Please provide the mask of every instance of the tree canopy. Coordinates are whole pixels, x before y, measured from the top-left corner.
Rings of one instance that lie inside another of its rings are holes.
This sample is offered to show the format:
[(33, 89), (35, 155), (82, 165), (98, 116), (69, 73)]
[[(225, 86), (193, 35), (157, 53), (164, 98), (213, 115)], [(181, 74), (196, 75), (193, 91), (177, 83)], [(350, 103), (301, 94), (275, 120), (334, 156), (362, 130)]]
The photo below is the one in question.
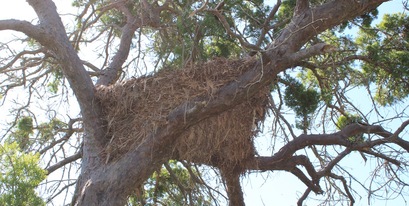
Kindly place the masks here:
[[(326, 205), (352, 205), (364, 197), (370, 203), (379, 199), (406, 201), (409, 141), (407, 137), (409, 81), (409, 20), (407, 2), (403, 2), (399, 12), (379, 15), (378, 7), (387, 1), (325, 0), (242, 1), (188, 0), (72, 0), (69, 8), (61, 8), (62, 3), (50, 0), (26, 0), (37, 16), (34, 20), (0, 19), (0, 34), (13, 33), (12, 37), (0, 41), (0, 97), (2, 110), (8, 113), (2, 119), (0, 157), (0, 204), (15, 205), (69, 204), (76, 205), (246, 205), (241, 180), (252, 173), (281, 171), (295, 176), (303, 193), (295, 201), (299, 206), (311, 202)], [(372, 167), (364, 175), (346, 163), (352, 158)]]

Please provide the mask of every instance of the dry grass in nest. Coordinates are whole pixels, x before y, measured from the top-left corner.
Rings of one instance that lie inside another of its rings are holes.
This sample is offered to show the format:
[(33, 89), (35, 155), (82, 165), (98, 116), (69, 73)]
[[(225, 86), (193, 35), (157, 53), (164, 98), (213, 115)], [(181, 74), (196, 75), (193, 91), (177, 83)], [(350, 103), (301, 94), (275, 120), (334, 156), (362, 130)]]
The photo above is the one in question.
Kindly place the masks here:
[[(167, 115), (177, 106), (184, 102), (199, 96), (213, 96), (219, 88), (229, 82), (234, 81), (254, 64), (254, 60), (249, 61), (237, 60), (216, 59), (210, 62), (181, 69), (165, 69), (152, 76), (141, 77), (110, 86), (98, 88), (97, 97), (101, 102), (105, 110), (107, 125), (111, 141), (105, 151), (112, 160), (138, 145), (146, 136), (165, 123)], [(255, 154), (253, 143), (253, 138), (255, 134), (254, 125), (263, 120), (264, 110), (267, 100), (268, 88), (232, 109), (213, 117), (209, 118), (190, 128), (178, 138), (173, 151), (175, 157), (197, 163), (213, 165), (217, 167), (238, 165)]]

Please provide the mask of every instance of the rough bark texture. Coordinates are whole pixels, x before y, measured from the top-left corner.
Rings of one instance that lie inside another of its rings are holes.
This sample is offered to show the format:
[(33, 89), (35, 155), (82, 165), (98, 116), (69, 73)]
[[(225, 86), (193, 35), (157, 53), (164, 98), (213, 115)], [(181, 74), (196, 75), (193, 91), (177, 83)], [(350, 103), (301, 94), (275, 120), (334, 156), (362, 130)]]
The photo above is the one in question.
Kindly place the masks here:
[(229, 206), (245, 206), (244, 201), (243, 194), (240, 182), (240, 170), (236, 168), (231, 168), (231, 171), (221, 171), (221, 174), (225, 182), (227, 190), (227, 193), (229, 201)]
[[(236, 81), (224, 86), (212, 98), (204, 97), (186, 102), (173, 110), (168, 116), (168, 124), (158, 128), (156, 132), (151, 134), (137, 149), (132, 150), (117, 161), (106, 164), (98, 158), (106, 141), (104, 125), (101, 121), (101, 109), (98, 103), (94, 101), (94, 86), (69, 40), (55, 6), (51, 0), (26, 0), (35, 9), (40, 21), (40, 25), (33, 25), (27, 22), (12, 20), (0, 21), (0, 30), (10, 29), (22, 32), (35, 39), (50, 51), (59, 62), (68, 81), (76, 96), (81, 108), (85, 130), (84, 143), (82, 155), (82, 174), (78, 184), (79, 191), (76, 205), (96, 205), (100, 206), (125, 205), (128, 196), (136, 186), (140, 185), (158, 168), (169, 159), (175, 141), (185, 129), (208, 117), (229, 109), (242, 102), (275, 79), (278, 73), (298, 64), (305, 58), (325, 52), (326, 45), (317, 45), (306, 50), (299, 50), (308, 40), (325, 30), (377, 7), (386, 0), (361, 1), (349, 0), (336, 0), (314, 8), (308, 8), (308, 1), (301, 0), (297, 2), (298, 8), (291, 22), (265, 51), (260, 52), (261, 59), (251, 70), (244, 74)], [(301, 156), (292, 156), (295, 151), (308, 145), (319, 144), (332, 144), (345, 145), (349, 144), (341, 133), (322, 138), (324, 136), (302, 136), (289, 144), (272, 157), (255, 157), (255, 161), (249, 162), (247, 170), (263, 170), (280, 169), (289, 171), (297, 176), (314, 191), (318, 193), (322, 192), (315, 180), (324, 175), (325, 170), (318, 174), (312, 169), (310, 164)], [(110, 84), (118, 74), (119, 69), (127, 57), (132, 34), (141, 25), (133, 24), (124, 27), (124, 38), (120, 45), (126, 49), (121, 49), (121, 53), (116, 56), (112, 65), (101, 78), (98, 82), (105, 85)], [(235, 178), (227, 178), (228, 195), (231, 200), (230, 205), (244, 205), (239, 180), (239, 173), (235, 173)], [(298, 164), (303, 165), (311, 176), (311, 180), (294, 167)], [(394, 141), (407, 148), (408, 143), (396, 138)], [(376, 132), (389, 135), (386, 131), (370, 127)], [(206, 108), (200, 105), (203, 101), (207, 102)], [(354, 128), (354, 131), (363, 132), (361, 128)], [(160, 12), (158, 5), (153, 11)], [(347, 132), (352, 128), (347, 128), (341, 132)], [(154, 6), (143, 1), (147, 6)]]

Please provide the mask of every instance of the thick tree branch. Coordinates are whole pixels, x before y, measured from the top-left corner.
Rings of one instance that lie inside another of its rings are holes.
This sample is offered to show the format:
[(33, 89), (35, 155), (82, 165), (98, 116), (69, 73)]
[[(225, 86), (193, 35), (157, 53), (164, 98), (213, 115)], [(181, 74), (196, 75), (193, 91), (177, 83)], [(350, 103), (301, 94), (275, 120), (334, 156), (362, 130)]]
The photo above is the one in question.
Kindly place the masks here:
[(161, 7), (155, 2), (150, 4), (148, 1), (144, 0), (145, 1), (141, 1), (140, 6), (139, 15), (135, 16), (129, 9), (126, 1), (122, 2), (116, 2), (115, 7), (125, 15), (127, 20), (125, 25), (122, 30), (119, 47), (108, 66), (102, 73), (97, 82), (97, 85), (109, 85), (115, 83), (121, 74), (123, 65), (127, 59), (131, 48), (133, 38), (135, 33), (137, 29), (146, 26), (154, 27), (155, 28), (160, 26), (160, 15), (161, 11), (168, 9), (168, 0)]
[[(58, 61), (79, 103), (83, 117), (87, 136), (84, 141), (85, 151), (94, 150), (92, 159), (99, 161), (97, 156), (100, 149), (106, 142), (104, 129), (101, 128), (102, 122), (101, 114), (102, 114), (101, 108), (98, 103), (94, 101), (95, 92), (93, 83), (90, 77), (84, 67), (81, 60), (72, 46), (68, 38), (60, 17), (56, 10), (56, 7), (53, 1), (49, 0), (26, 0), (33, 7), (39, 18), (40, 22), (39, 26), (45, 31), (41, 37), (35, 38), (40, 44), (47, 48), (50, 52)], [(83, 160), (87, 164), (90, 157), (86, 155)]]
[(292, 53), (297, 51), (310, 39), (314, 36), (324, 31), (329, 28), (331, 28), (346, 20), (354, 18), (358, 14), (362, 14), (375, 8), (387, 0), (362, 1), (348, 0), (343, 0), (341, 1), (331, 1), (315, 8), (306, 9), (298, 15), (294, 16), (292, 20), (283, 32), (277, 38), (274, 43), (269, 46), (267, 56), (275, 57), (275, 51), (278, 46), (282, 46), (282, 44), (288, 44), (287, 49), (284, 53)]
[[(254, 157), (254, 159), (248, 161), (246, 165), (246, 170), (258, 170), (262, 171), (283, 170), (288, 171), (296, 176), (309, 188), (316, 193), (320, 194), (323, 192), (318, 184), (319, 177), (317, 172), (315, 171), (314, 167), (311, 162), (306, 156), (302, 155), (296, 155), (286, 158), (287, 159), (276, 160), (274, 156), (272, 157)], [(298, 170), (297, 165), (302, 165), (307, 171), (311, 178), (311, 181), (299, 168)]]
[(43, 36), (45, 32), (46, 31), (39, 27), (34, 25), (27, 21), (15, 20), (16, 19), (12, 19), (8, 20), (0, 20), (0, 30), (12, 30), (21, 32), (32, 38), (37, 39), (41, 39), (45, 37)]
[(335, 47), (332, 46), (324, 43), (319, 43), (310, 47), (299, 51), (295, 53), (290, 56), (290, 61), (294, 61), (295, 62), (320, 54), (328, 53), (333, 52), (336, 50)]
[(400, 138), (399, 139), (399, 135), (409, 124), (409, 120), (404, 121), (401, 125), (394, 133), (391, 137), (394, 142), (403, 148), (408, 152), (409, 152), (409, 142)]
[(294, 10), (294, 16), (301, 14), (307, 10), (308, 8), (309, 10), (309, 0), (297, 0), (296, 2), (296, 6)]
[(103, 71), (97, 82), (97, 84), (102, 85), (107, 85), (115, 83), (122, 71), (122, 66), (128, 57), (130, 49), (132, 44), (132, 40), (134, 36), (134, 34), (137, 28), (139, 28), (138, 26), (130, 23), (128, 23), (123, 27), (122, 32), (122, 34), (118, 50), (117, 51), (108, 67)]
[[(364, 125), (357, 123), (346, 126), (343, 130), (332, 134), (310, 135), (303, 134), (288, 143), (280, 149), (277, 153), (270, 157), (257, 157), (253, 160), (248, 161), (246, 165), (246, 169), (251, 170), (259, 170), (263, 171), (270, 170), (284, 170), (289, 171), (295, 175), (314, 192), (318, 193), (322, 192), (319, 188), (318, 182), (321, 177), (330, 175), (333, 168), (338, 163), (353, 150), (360, 150), (391, 162), (399, 166), (400, 162), (384, 155), (375, 153), (365, 148), (371, 148), (376, 145), (391, 142), (392, 133), (388, 132), (379, 126)], [(305, 148), (312, 145), (341, 145), (347, 147), (344, 151), (339, 154), (336, 158), (331, 161), (320, 171), (316, 172), (313, 166), (308, 158), (304, 156), (292, 156), (300, 149)], [(364, 133), (376, 134), (385, 138), (358, 144), (354, 144), (349, 141), (348, 137)], [(310, 180), (295, 166), (300, 165), (305, 167), (306, 170), (312, 179)]]

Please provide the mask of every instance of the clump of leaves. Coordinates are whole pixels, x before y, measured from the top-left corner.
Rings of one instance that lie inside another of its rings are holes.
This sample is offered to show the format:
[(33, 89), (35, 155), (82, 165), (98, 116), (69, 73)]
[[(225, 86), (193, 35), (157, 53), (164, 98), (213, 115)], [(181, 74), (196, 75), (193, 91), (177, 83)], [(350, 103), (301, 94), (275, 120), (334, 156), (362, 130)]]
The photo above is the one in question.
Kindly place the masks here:
[(368, 56), (371, 60), (371, 61), (363, 63), (362, 67), (364, 76), (368, 77), (369, 83), (374, 83), (376, 86), (376, 93), (374, 98), (380, 105), (385, 106), (394, 104), (405, 98), (409, 95), (409, 70), (408, 66), (409, 58), (409, 36), (409, 17), (405, 14), (399, 14), (385, 15), (381, 23), (370, 29), (363, 28), (360, 32), (357, 42), (362, 51), (362, 54)]
[(47, 172), (39, 166), (39, 162), (40, 154), (23, 153), (17, 143), (6, 143), (0, 147), (0, 205), (19, 205), (21, 206), (36, 205), (40, 206), (46, 203), (36, 194), (35, 189), (46, 177)]
[[(362, 121), (363, 119), (360, 115), (356, 114), (352, 115), (353, 114), (347, 114), (345, 115), (341, 115), (337, 120), (336, 125), (339, 130), (341, 130), (350, 124), (354, 123), (358, 123)], [(352, 143), (360, 143), (364, 141), (365, 141), (364, 135), (362, 134), (358, 134), (360, 135), (356, 135), (349, 137), (348, 136), (348, 141), (350, 141)]]
[(61, 129), (66, 127), (67, 125), (66, 123), (58, 119), (54, 118), (55, 119), (51, 119), (51, 121), (47, 123), (43, 123), (38, 126), (38, 130), (40, 134), (41, 140), (44, 142), (49, 140), (53, 138), (57, 131)]
[(63, 78), (63, 74), (62, 69), (58, 66), (50, 65), (51, 70), (52, 68), (51, 79), (47, 86), (50, 92), (54, 93), (55, 94), (58, 92), (59, 88), (62, 83)]
[(16, 142), (22, 150), (24, 150), (28, 147), (29, 143), (29, 138), (32, 133), (33, 135), (33, 121), (32, 117), (28, 116), (23, 116), (25, 117), (20, 118), (17, 123), (17, 129), (13, 132), (11, 136), (12, 140)]
[(284, 97), (285, 104), (289, 107), (295, 111), (297, 118), (302, 119), (297, 122), (296, 126), (298, 129), (302, 129), (306, 131), (310, 124), (311, 115), (314, 113), (318, 106), (320, 99), (320, 94), (315, 89), (311, 88), (307, 88), (300, 82), (292, 78), (287, 78), (288, 85), (285, 90)]

